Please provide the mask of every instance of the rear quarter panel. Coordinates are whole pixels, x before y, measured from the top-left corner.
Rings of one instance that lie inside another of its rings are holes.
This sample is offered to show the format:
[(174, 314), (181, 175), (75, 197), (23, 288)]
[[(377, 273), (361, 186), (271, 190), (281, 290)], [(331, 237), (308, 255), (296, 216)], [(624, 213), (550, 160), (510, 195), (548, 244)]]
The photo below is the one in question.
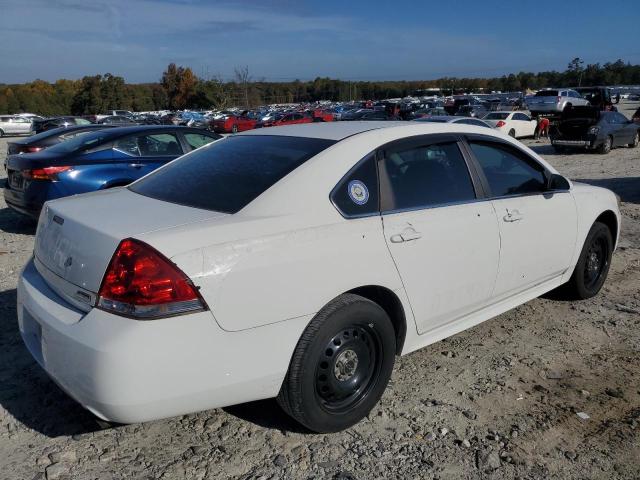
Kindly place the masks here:
[[(195, 282), (221, 328), (228, 331), (238, 331), (308, 315), (314, 314), (336, 296), (359, 286), (378, 285), (394, 291), (401, 289), (402, 285), (384, 241), (381, 220), (379, 216), (349, 220), (345, 220), (338, 216), (331, 223), (292, 229), (290, 225), (299, 223), (294, 219), (288, 217), (256, 219), (236, 223), (232, 217), (227, 225), (218, 224), (207, 236), (222, 238), (228, 233), (241, 239), (225, 241), (171, 257)], [(165, 232), (161, 235), (149, 235), (142, 239), (162, 250), (178, 240)], [(255, 232), (264, 233), (256, 237)]]

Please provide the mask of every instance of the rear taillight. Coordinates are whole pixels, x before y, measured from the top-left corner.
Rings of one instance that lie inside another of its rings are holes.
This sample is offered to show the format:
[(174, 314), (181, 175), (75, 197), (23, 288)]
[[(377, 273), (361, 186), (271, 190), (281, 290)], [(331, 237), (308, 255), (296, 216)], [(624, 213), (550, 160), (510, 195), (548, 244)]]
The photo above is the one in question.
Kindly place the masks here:
[(58, 180), (58, 174), (71, 170), (73, 168), (70, 166), (53, 166), (51, 167), (47, 167), (35, 169), (23, 170), (22, 174), (24, 178), (34, 180), (48, 180), (53, 181)]
[(26, 153), (33, 153), (41, 151), (43, 148), (44, 147), (31, 146), (27, 146), (25, 150)]
[(498, 128), (506, 125), (506, 122), (505, 122), (501, 120), (496, 123), (496, 127)]
[(132, 238), (121, 241), (111, 260), (101, 284), (97, 307), (117, 314), (145, 320), (205, 310), (206, 305), (191, 281), (175, 264), (147, 244)]
[(557, 103), (560, 103), (562, 99), (561, 95), (560, 97), (559, 95), (557, 98)]

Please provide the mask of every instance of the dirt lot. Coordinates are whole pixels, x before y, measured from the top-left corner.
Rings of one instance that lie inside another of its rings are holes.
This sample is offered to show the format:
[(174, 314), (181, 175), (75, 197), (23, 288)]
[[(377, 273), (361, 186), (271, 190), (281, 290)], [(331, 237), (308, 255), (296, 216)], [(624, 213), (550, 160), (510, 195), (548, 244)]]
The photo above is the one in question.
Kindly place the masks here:
[[(321, 436), (302, 432), (282, 414), (271, 400), (143, 424), (102, 429), (84, 410), (63, 394), (33, 361), (21, 342), (16, 321), (16, 284), (19, 270), (32, 253), (34, 225), (8, 210), (0, 197), (0, 479), (106, 479), (118, 478), (207, 479), (222, 478), (267, 479), (293, 478), (336, 479), (413, 478), (640, 479), (640, 149), (618, 148), (606, 156), (595, 154), (556, 155), (546, 142), (525, 141), (570, 178), (610, 188), (622, 196), (623, 232), (604, 291), (592, 300), (576, 303), (537, 299), (470, 330), (398, 360), (389, 390), (367, 419), (345, 433)], [(0, 160), (5, 156), (6, 141), (0, 139)], [(638, 104), (628, 104), (626, 114)]]

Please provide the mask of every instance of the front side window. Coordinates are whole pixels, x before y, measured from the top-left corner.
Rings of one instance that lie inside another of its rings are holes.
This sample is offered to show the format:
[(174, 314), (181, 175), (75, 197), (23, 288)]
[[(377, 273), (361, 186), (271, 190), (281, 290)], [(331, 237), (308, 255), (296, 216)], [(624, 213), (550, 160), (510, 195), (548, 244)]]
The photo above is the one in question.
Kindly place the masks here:
[(379, 198), (377, 170), (375, 160), (375, 155), (371, 154), (364, 159), (350, 172), (341, 180), (331, 193), (331, 200), (344, 217), (363, 216), (374, 215), (379, 213)]
[(138, 143), (140, 150), (142, 156), (169, 156), (182, 155), (182, 149), (176, 135), (167, 133), (163, 133), (161, 134), (146, 135), (138, 137)]
[(384, 206), (385, 210), (415, 209), (474, 200), (476, 196), (470, 175), (464, 158), (456, 142), (449, 142), (387, 151), (384, 156), (385, 193), (389, 198), (384, 198)]
[(284, 177), (311, 158), (335, 143), (334, 140), (272, 135), (257, 135), (229, 137), (186, 155), (134, 183), (129, 188), (136, 193), (160, 200), (192, 207), (235, 214)]
[(185, 140), (192, 150), (194, 150), (210, 143), (215, 140), (215, 138), (207, 135), (196, 133), (185, 133), (184, 136)]
[(502, 144), (487, 142), (477, 142), (471, 141), (470, 146), (488, 182), (494, 197), (523, 194), (539, 193), (545, 191), (546, 185), (544, 170), (542, 166), (530, 159), (526, 159), (524, 154), (511, 147)]
[(514, 120), (526, 121), (530, 121), (530, 119), (527, 115), (520, 113), (515, 113), (513, 117)]
[(115, 141), (113, 148), (132, 156), (141, 156), (145, 157), (162, 156), (175, 156), (183, 153), (177, 138), (174, 134), (163, 133), (159, 134), (131, 136), (121, 138)]

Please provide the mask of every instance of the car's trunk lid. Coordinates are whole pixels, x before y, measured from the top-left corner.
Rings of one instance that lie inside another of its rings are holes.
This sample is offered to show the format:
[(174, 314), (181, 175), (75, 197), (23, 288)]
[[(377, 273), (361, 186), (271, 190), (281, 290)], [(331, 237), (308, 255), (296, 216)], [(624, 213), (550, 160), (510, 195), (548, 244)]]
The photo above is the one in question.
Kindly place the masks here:
[[(45, 268), (54, 275), (42, 276), (59, 294), (72, 303), (85, 299), (87, 304), (94, 302), (106, 269), (121, 239), (143, 235), (141, 234), (224, 216), (225, 214), (173, 204), (138, 195), (125, 188), (119, 188), (84, 195), (79, 198), (66, 198), (45, 204), (40, 217), (36, 236), (34, 254), (41, 267)], [(75, 293), (68, 285), (78, 287)]]
[(567, 138), (580, 138), (587, 134), (590, 127), (598, 123), (600, 117), (600, 113), (598, 109), (588, 106), (579, 106), (564, 110), (562, 115), (562, 119), (558, 127), (558, 129), (563, 136)]

